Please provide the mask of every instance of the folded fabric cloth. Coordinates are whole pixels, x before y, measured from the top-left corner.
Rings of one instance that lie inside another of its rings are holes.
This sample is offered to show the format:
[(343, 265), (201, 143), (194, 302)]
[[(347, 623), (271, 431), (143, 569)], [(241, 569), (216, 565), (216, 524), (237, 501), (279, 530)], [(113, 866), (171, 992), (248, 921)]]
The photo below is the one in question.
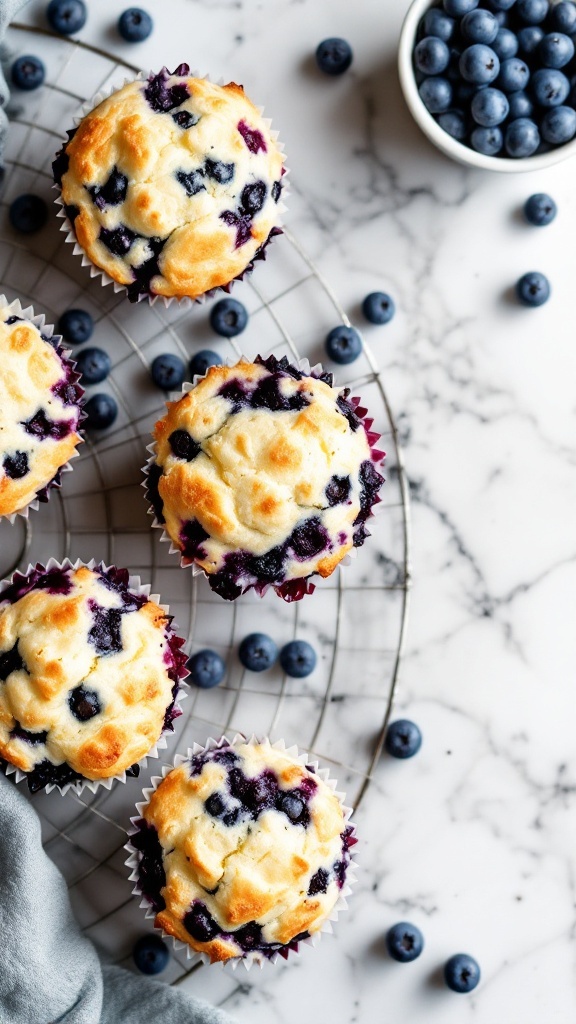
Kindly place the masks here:
[(12, 781), (0, 774), (0, 931), (2, 947), (2, 967), (0, 971), (0, 1024), (153, 1024), (234, 1024), (228, 1015), (165, 984), (114, 966), (102, 966), (92, 943), (82, 935), (71, 911), (65, 881), (42, 847), (39, 818), (32, 806)]

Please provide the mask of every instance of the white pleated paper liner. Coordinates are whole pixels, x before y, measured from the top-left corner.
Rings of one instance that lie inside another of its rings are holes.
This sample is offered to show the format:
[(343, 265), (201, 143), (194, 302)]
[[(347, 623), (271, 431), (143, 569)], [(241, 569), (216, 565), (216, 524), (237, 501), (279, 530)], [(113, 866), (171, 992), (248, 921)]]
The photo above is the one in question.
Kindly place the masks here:
[[(364, 426), (373, 464), (376, 469), (381, 468), (386, 453), (375, 447), (382, 435), (372, 430), (373, 419), (368, 416), (368, 410), (362, 406), (360, 397), (353, 397), (347, 399)], [(152, 518), (152, 528), (161, 531), (160, 541), (169, 544), (169, 553), (180, 557), (180, 568), (191, 569), (194, 576), (203, 575), (208, 581), (211, 577), (202, 567), (192, 560), (186, 558), (166, 531), (165, 524), (159, 522), (153, 506), (149, 504), (148, 513)], [(157, 445), (155, 440), (145, 448), (151, 455), (142, 468), (144, 479), (141, 485), (146, 493), (149, 485), (148, 480), (151, 467), (156, 464)], [(318, 377), (325, 372), (321, 362), (311, 367), (309, 359), (303, 358), (293, 362), (304, 375)], [(192, 382), (185, 382), (182, 386), (181, 391), (170, 396), (170, 402), (177, 402), (196, 387), (198, 383), (206, 377), (209, 370), (204, 375), (195, 375)], [(250, 363), (255, 362), (242, 354), (240, 357), (229, 357), (224, 360), (222, 365), (233, 367), (242, 363)], [(359, 547), (352, 547), (339, 563), (339, 567), (344, 568), (357, 556)], [(253, 586), (244, 591), (252, 593), (256, 598), (262, 598), (275, 585), (269, 584), (257, 590)], [(302, 577), (306, 584), (303, 596), (314, 593), (315, 585), (311, 577)], [(377, 493), (368, 517), (378, 514), (381, 500)]]
[[(54, 334), (54, 326), (45, 323), (45, 314), (35, 314), (33, 306), (23, 307), (21, 301), (17, 298), (9, 303), (4, 294), (0, 294), (0, 307), (5, 317), (15, 316), (34, 325), (45, 338), (49, 340), (62, 362), (64, 368), (72, 371), (70, 383), (80, 388), (80, 394), (78, 400), (78, 407), (80, 411), (76, 432), (80, 433), (81, 425), (85, 418), (83, 407), (84, 390), (79, 384), (80, 374), (75, 371), (76, 363), (71, 357), (71, 350), (65, 347), (61, 336)], [(37, 511), (41, 503), (45, 503), (49, 500), (52, 489), (61, 487), (61, 476), (66, 473), (74, 471), (69, 462), (80, 454), (75, 450), (68, 461), (61, 466), (54, 477), (41, 488), (34, 499), (27, 504), (11, 513), (4, 515), (0, 514), (0, 520), (7, 519), (12, 525), (18, 516), (28, 520), (30, 511)], [(81, 436), (77, 444), (84, 443)]]
[[(74, 563), (67, 558), (61, 562), (51, 557), (43, 566), (40, 562), (35, 565), (29, 564), (25, 570), (17, 570), (8, 578), (0, 581), (0, 613), (2, 609), (2, 595), (5, 589), (16, 581), (16, 577), (26, 577), (35, 571), (46, 572), (57, 570), (76, 570), (82, 566), (92, 570), (100, 567), (106, 572), (117, 566), (108, 566), (93, 559), (87, 562), (77, 559)], [(95, 793), (100, 786), (110, 791), (115, 781), (125, 783), (130, 776), (128, 769), (119, 774), (98, 780), (82, 779), (69, 782), (64, 785), (49, 783), (43, 789), (47, 794), (56, 788), (63, 796), (71, 789), (78, 795), (84, 790)], [(141, 584), (140, 576), (129, 576), (128, 587), (134, 595), (142, 595), (159, 605), (164, 614), (169, 618), (169, 605), (160, 603), (160, 595), (150, 594), (151, 584)], [(172, 729), (164, 729), (157, 741), (150, 749), (136, 764), (141, 768), (145, 768), (149, 758), (159, 758), (159, 752), (167, 747), (167, 736), (172, 735)], [(175, 694), (173, 707), (177, 717), (182, 713), (181, 702), (187, 695), (184, 682), (190, 671), (183, 666), (179, 673), (178, 685)], [(5, 761), (3, 769), (7, 776), (12, 776), (17, 784), (28, 779), (28, 773)], [(167, 632), (176, 634), (176, 623), (168, 621)]]
[[(166, 308), (175, 303), (182, 309), (189, 309), (194, 304), (202, 303), (221, 291), (229, 294), (236, 282), (242, 280), (254, 270), (255, 263), (266, 259), (267, 247), (276, 235), (282, 234), (283, 215), (286, 211), (285, 201), (290, 191), (288, 186), (289, 172), (285, 162), (284, 145), (278, 138), (279, 133), (271, 128), (272, 121), (268, 118), (263, 118), (264, 123), (274, 143), (282, 156), (282, 194), (277, 206), (277, 222), (265, 240), (241, 273), (224, 285), (213, 288), (198, 296), (192, 297), (183, 296), (139, 295), (137, 301), (141, 302), (146, 300), (151, 306), (160, 299)], [(127, 286), (120, 283), (92, 261), (78, 241), (73, 224), (67, 214), (59, 185), (55, 183), (53, 187), (58, 193), (55, 202), (58, 207), (57, 217), (62, 219), (60, 230), (66, 233), (66, 242), (74, 245), (73, 254), (81, 257), (82, 266), (89, 267), (91, 278), (100, 277), (102, 286), (112, 285), (116, 293), (128, 291)], [(155, 76), (158, 72), (151, 71), (147, 73), (142, 71), (133, 76), (126, 76), (121, 86), (110, 86), (83, 103), (77, 115), (72, 118), (76, 129), (84, 117), (121, 88), (135, 81), (145, 81), (151, 76)], [(186, 77), (202, 79), (211, 82), (210, 76), (191, 71)], [(261, 117), (264, 112), (264, 107), (254, 106)], [(215, 84), (223, 86), (227, 84), (220, 78)], [(68, 140), (63, 142), (62, 149), (68, 145)]]
[[(333, 934), (333, 925), (348, 905), (347, 900), (357, 879), (356, 874), (358, 866), (350, 850), (357, 842), (356, 827), (350, 820), (352, 809), (345, 805), (345, 795), (337, 790), (337, 782), (331, 778), (328, 769), (319, 767), (319, 762), (304, 752), (299, 752), (296, 744), (288, 747), (283, 739), (272, 743), (267, 737), (258, 738), (254, 735), (248, 739), (237, 732), (230, 741), (225, 735), (217, 739), (209, 737), (204, 745), (196, 743), (184, 755), (176, 755), (173, 764), (163, 766), (161, 776), (152, 777), (150, 787), (143, 789), (143, 800), (135, 805), (137, 814), (131, 818), (130, 837), (139, 833), (136, 823), (143, 818), (143, 813), (150, 800), (151, 796), (171, 771), (194, 756), (216, 748), (249, 744), (261, 744), (285, 753), (303, 766), (312, 766), (315, 776), (320, 777), (334, 793), (340, 803), (346, 828), (352, 829), (349, 835), (353, 841), (348, 850), (350, 859), (347, 866), (344, 885), (335, 904), (319, 929), (306, 938), (290, 943), (267, 957), (258, 951), (248, 952), (240, 956), (217, 962), (219, 966), (236, 970), (241, 963), (248, 971), (255, 963), (262, 967), (266, 963), (276, 963), (279, 958), (286, 959), (299, 952), (299, 946), (317, 946), (323, 934)], [(140, 907), (145, 910), (145, 917), (153, 920), (157, 915), (150, 902), (142, 892), (139, 882), (140, 853), (129, 839), (125, 846), (128, 853), (125, 863), (130, 872), (129, 881), (135, 882), (132, 893), (140, 898)], [(175, 950), (185, 950), (187, 958), (206, 964), (213, 963), (207, 953), (195, 951), (191, 946), (169, 934), (162, 927), (153, 924), (166, 940), (171, 940)]]

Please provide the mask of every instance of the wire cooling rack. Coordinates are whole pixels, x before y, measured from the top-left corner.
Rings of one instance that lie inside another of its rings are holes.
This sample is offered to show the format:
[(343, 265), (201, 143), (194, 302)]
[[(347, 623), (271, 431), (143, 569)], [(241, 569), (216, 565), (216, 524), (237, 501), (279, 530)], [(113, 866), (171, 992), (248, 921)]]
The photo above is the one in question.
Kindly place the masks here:
[[(135, 779), (91, 795), (38, 794), (33, 800), (42, 820), (45, 848), (67, 878), (73, 906), (83, 928), (112, 962), (126, 963), (135, 937), (146, 927), (124, 868), (126, 829), (143, 784), (193, 742), (239, 731), (284, 739), (317, 756), (329, 769), (355, 808), (364, 795), (380, 753), (395, 691), (405, 634), (409, 592), (409, 511), (407, 486), (397, 432), (377, 363), (367, 346), (352, 366), (337, 368), (337, 383), (350, 387), (368, 407), (387, 453), (386, 479), (378, 515), (369, 521), (372, 536), (348, 567), (319, 583), (314, 595), (289, 606), (271, 593), (262, 600), (248, 594), (230, 605), (212, 593), (204, 579), (184, 570), (151, 528), (140, 480), (151, 427), (163, 410), (166, 397), (150, 383), (149, 365), (158, 352), (173, 351), (187, 360), (200, 348), (214, 348), (223, 356), (284, 355), (322, 360), (322, 339), (333, 325), (350, 321), (331, 288), (288, 229), (270, 248), (268, 260), (233, 290), (250, 311), (249, 325), (238, 341), (216, 338), (209, 328), (207, 306), (132, 305), (91, 277), (65, 242), (54, 214), (41, 232), (28, 236), (15, 233), (8, 222), (8, 206), (17, 195), (30, 191), (53, 203), (51, 160), (82, 101), (120, 83), (140, 70), (96, 48), (15, 23), (9, 37), (16, 52), (39, 52), (48, 69), (46, 84), (39, 91), (11, 101), (11, 124), (0, 213), (0, 288), (10, 300), (17, 297), (55, 323), (63, 310), (77, 305), (92, 312), (96, 325), (92, 343), (107, 350), (114, 366), (110, 378), (94, 390), (109, 390), (119, 403), (119, 418), (110, 430), (87, 438), (58, 492), (27, 520), (0, 524), (0, 576), (47, 557), (94, 558), (130, 568), (167, 601), (191, 652), (209, 645), (221, 653), (229, 666), (225, 681), (216, 690), (191, 692), (167, 749)], [(278, 667), (260, 675), (243, 671), (236, 655), (240, 638), (256, 629), (269, 633), (280, 645), (295, 637), (308, 639), (319, 653), (318, 668), (307, 680), (286, 679)], [(178, 952), (163, 978), (178, 983), (194, 967)]]

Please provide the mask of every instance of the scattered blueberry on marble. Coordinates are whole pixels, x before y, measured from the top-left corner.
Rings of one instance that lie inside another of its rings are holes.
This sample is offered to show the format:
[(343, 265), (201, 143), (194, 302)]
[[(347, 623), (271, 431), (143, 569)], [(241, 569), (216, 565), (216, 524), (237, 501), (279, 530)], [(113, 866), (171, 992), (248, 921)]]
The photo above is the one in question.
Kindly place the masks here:
[(367, 295), (362, 304), (362, 311), (367, 320), (372, 324), (381, 325), (388, 323), (394, 317), (395, 311), (395, 304), (393, 299), (387, 293), (379, 292), (372, 292)]
[(155, 385), (162, 390), (169, 391), (180, 387), (184, 381), (185, 373), (185, 365), (182, 359), (177, 355), (170, 353), (164, 353), (155, 357), (151, 366), (151, 373), (152, 379)]
[(118, 413), (118, 407), (114, 398), (110, 395), (106, 393), (97, 393), (89, 399), (84, 408), (86, 415), (86, 427), (89, 429), (101, 430), (109, 428), (116, 420)]
[(110, 372), (111, 368), (111, 360), (109, 355), (102, 349), (95, 347), (90, 347), (82, 351), (76, 358), (76, 369), (81, 375), (81, 382), (84, 386), (99, 383), (106, 379)]
[(548, 195), (544, 193), (537, 193), (530, 196), (526, 201), (524, 205), (524, 213), (527, 221), (534, 226), (546, 226), (554, 220), (557, 214), (557, 206), (554, 200)]
[(334, 362), (343, 365), (349, 364), (357, 359), (361, 352), (362, 348), (362, 344), (360, 336), (354, 328), (343, 325), (341, 325), (332, 329), (327, 336), (325, 343), (327, 353), (330, 359)]
[(27, 91), (31, 91), (42, 85), (45, 79), (45, 66), (41, 59), (33, 55), (24, 55), (17, 58), (14, 62), (11, 69), (11, 78), (13, 85), (22, 90)]
[(250, 671), (259, 672), (269, 669), (276, 661), (278, 657), (278, 650), (277, 646), (270, 636), (262, 633), (251, 633), (243, 639), (239, 647), (239, 659), (243, 666)]
[(87, 18), (87, 11), (86, 4), (81, 0), (50, 0), (46, 13), (47, 19), (51, 27), (54, 31), (64, 35), (71, 35), (81, 30), (85, 25)]
[(48, 218), (48, 209), (45, 201), (39, 196), (29, 193), (25, 193), (16, 198), (10, 205), (9, 214), (10, 223), (14, 229), (27, 234), (36, 232), (44, 226)]
[(154, 975), (163, 971), (166, 967), (170, 958), (169, 948), (159, 935), (150, 934), (143, 936), (136, 941), (133, 948), (133, 957), (136, 967), (143, 973), (149, 975)]
[(480, 968), (476, 960), (467, 954), (456, 954), (449, 958), (444, 967), (444, 976), (446, 984), (452, 991), (459, 993), (467, 993), (476, 988), (480, 980)]
[(312, 673), (316, 665), (317, 658), (315, 650), (308, 642), (300, 640), (294, 640), (283, 646), (280, 652), (280, 663), (283, 670), (287, 675), (296, 678), (304, 678)]
[(218, 653), (209, 649), (205, 649), (198, 652), (188, 659), (187, 666), (190, 672), (190, 681), (197, 686), (204, 689), (212, 688), (216, 686), (223, 680), (226, 669), (224, 661)]
[(135, 43), (143, 41), (149, 37), (153, 30), (153, 20), (148, 12), (140, 8), (134, 7), (126, 9), (120, 16), (118, 22), (118, 30), (123, 39), (127, 42)]
[(318, 68), (325, 73), (331, 76), (336, 76), (342, 74), (350, 67), (353, 57), (353, 53), (349, 43), (342, 38), (332, 37), (324, 40), (319, 44), (316, 50), (316, 60)]
[(424, 945), (423, 935), (417, 927), (407, 922), (399, 922), (388, 930), (386, 937), (386, 946), (389, 954), (394, 960), (404, 963), (410, 962), (418, 958), (422, 952)]
[(210, 314), (210, 323), (214, 331), (218, 334), (224, 337), (235, 337), (245, 329), (248, 322), (248, 314), (246, 309), (242, 303), (235, 299), (231, 298), (224, 298), (217, 302), (212, 308)]
[(405, 759), (413, 757), (420, 749), (422, 741), (422, 736), (419, 728), (413, 721), (401, 719), (393, 722), (389, 725), (386, 733), (384, 746), (387, 753), (396, 758), (401, 759)]
[(92, 316), (86, 310), (73, 308), (64, 312), (60, 317), (58, 321), (58, 333), (61, 334), (65, 341), (71, 344), (80, 344), (88, 340), (92, 336), (94, 324)]
[(189, 367), (191, 379), (196, 375), (204, 376), (210, 366), (222, 364), (222, 358), (216, 352), (206, 349), (200, 351), (193, 356), (190, 361)]
[(530, 307), (537, 307), (542, 305), (548, 301), (551, 291), (549, 282), (545, 275), (539, 272), (530, 272), (523, 275), (518, 281), (516, 285), (516, 294), (521, 304)]

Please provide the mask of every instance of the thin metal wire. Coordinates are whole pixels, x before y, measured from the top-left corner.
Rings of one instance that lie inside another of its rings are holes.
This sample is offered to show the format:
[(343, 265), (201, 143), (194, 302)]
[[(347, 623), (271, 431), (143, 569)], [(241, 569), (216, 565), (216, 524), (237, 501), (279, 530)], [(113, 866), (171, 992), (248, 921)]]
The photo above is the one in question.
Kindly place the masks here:
[[(314, 693), (317, 713), (309, 743), (300, 744), (336, 771), (358, 781), (355, 808), (364, 796), (379, 758), (398, 683), (409, 605), (411, 544), (408, 485), (396, 427), (378, 365), (367, 344), (362, 343), (370, 372), (349, 383), (356, 390), (376, 384), (387, 426), (384, 435), (391, 444), (395, 475), (386, 486), (387, 491), (398, 488), (391, 501), (384, 498), (385, 513), (401, 512), (401, 555), (398, 561), (398, 581), (358, 586), (346, 581), (346, 570), (338, 574), (336, 586), (327, 591), (335, 596), (335, 613), (330, 624), (332, 648), (322, 693)], [(81, 450), (78, 464), (89, 482), (78, 492), (66, 478), (57, 499), (64, 558), (88, 536), (105, 539), (107, 562), (122, 561), (123, 544), (140, 539), (138, 568), (150, 574), (154, 591), (161, 590), (164, 600), (173, 601), (169, 583), (157, 587), (158, 574), (173, 581), (178, 592), (183, 572), (175, 559), (169, 561), (148, 521), (117, 522), (118, 499), (140, 491), (140, 473), (150, 418), (163, 412), (162, 401), (147, 412), (139, 408), (139, 395), (126, 394), (120, 382), (121, 371), (130, 369), (132, 359), (146, 373), (150, 363), (147, 351), (164, 336), (187, 359), (188, 347), (182, 332), (190, 320), (190, 311), (175, 314), (156, 303), (148, 312), (148, 323), (156, 318), (159, 327), (142, 339), (123, 321), (127, 302), (90, 279), (77, 283), (77, 272), (68, 276), (75, 282), (75, 302), (81, 303), (84, 295), (95, 312), (95, 323), (105, 322), (126, 346), (125, 352), (115, 352), (110, 383), (123, 412), (119, 425), (100, 438), (89, 438)], [(383, 706), (382, 723), (368, 758), (366, 752), (351, 763), (316, 751), (334, 695), (337, 657), (348, 650), (341, 636), (345, 618), (344, 596), (363, 592), (399, 593), (401, 602), (397, 641), (392, 649), (371, 647), (368, 654), (389, 666), (389, 672), (380, 681), (381, 693), (354, 695), (357, 701), (377, 699)], [(59, 838), (94, 862), (68, 883), (77, 888), (92, 879), (100, 869), (117, 870), (113, 863), (125, 840), (127, 817), (118, 818), (116, 786), (111, 792), (101, 788), (91, 800), (70, 793), (81, 807), (61, 826), (51, 821), (51, 801), (35, 804), (53, 832), (45, 847), (49, 850)], [(236, 685), (226, 681), (218, 690), (224, 707), (221, 717), (207, 714), (203, 691), (196, 690), (185, 703), (179, 734), (222, 734), (235, 730), (243, 701), (261, 699), (263, 711), (271, 701), (270, 734), (279, 727), (284, 709), (300, 699), (284, 675), (275, 694), (259, 691), (244, 671), (238, 674)], [(288, 246), (300, 263), (296, 281), (285, 281), (269, 296), (258, 279), (246, 279), (258, 302), (250, 315), (266, 315), (294, 360), (301, 357), (289, 323), (285, 322), (287, 296), (293, 296), (296, 307), (299, 289), (313, 285), (343, 324), (350, 326), (349, 318), (328, 282), (290, 231), (285, 229), (284, 238), (275, 244)], [(15, 117), (25, 134), (13, 159), (8, 160), (7, 182), (22, 169), (31, 169), (23, 154), (37, 131), (57, 141), (66, 125), (50, 126), (47, 113), (49, 92), (56, 90), (61, 98), (70, 99), (70, 124), (76, 103), (84, 99), (58, 83), (76, 51), (106, 59), (110, 68), (93, 90), (95, 94), (118, 70), (136, 74), (140, 69), (96, 47), (15, 22), (12, 30), (57, 39), (66, 54), (55, 81), (45, 86), (46, 94), (34, 117)], [(238, 636), (240, 603), (214, 605), (196, 576), (187, 576), (186, 619), (188, 644), (206, 642), (201, 633), (208, 611), (217, 616), (229, 638), (223, 646), (231, 667)], [(55, 264), (64, 275), (79, 267), (62, 235), (48, 257), (8, 234), (0, 237), (0, 248), (7, 245), (10, 255), (0, 274), (2, 285), (19, 293), (19, 279), (14, 270), (16, 258), (32, 251), (42, 264), (34, 282), (25, 288), (32, 298)], [(99, 819), (98, 827), (122, 833), (122, 842), (112, 841), (102, 856), (87, 846), (85, 828), (92, 817)], [(38, 512), (25, 521), (17, 564), (24, 564), (43, 521)], [(95, 504), (101, 499), (101, 518), (93, 525), (80, 522), (72, 504), (78, 500)], [(280, 614), (291, 619), (291, 635), (296, 638), (306, 609), (283, 605)], [(120, 454), (127, 464), (121, 481), (108, 479), (108, 459)], [(88, 924), (90, 930), (130, 903), (129, 898)], [(54, 323), (60, 311), (43, 300), (43, 309)], [(38, 181), (51, 181), (47, 171), (33, 167)], [(186, 979), (199, 965), (186, 966), (177, 984)], [(242, 354), (238, 341), (229, 340), (236, 357)], [(6, 218), (6, 200), (0, 200), (0, 213)]]

